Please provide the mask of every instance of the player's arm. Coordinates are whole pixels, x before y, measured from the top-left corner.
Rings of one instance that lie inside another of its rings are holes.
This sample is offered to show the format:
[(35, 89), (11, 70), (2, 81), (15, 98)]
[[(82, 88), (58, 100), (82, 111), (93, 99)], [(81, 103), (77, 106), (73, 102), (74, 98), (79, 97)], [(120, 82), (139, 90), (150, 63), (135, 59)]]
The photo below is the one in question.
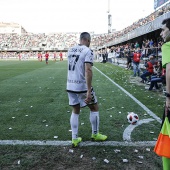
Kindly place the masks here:
[(92, 67), (91, 63), (85, 63), (85, 76), (87, 87), (87, 95), (85, 101), (87, 103), (89, 103), (90, 102), (92, 97), (91, 96), (92, 79)]
[(85, 60), (85, 76), (87, 87), (87, 92), (85, 102), (87, 103), (91, 102), (92, 97), (91, 95), (92, 79), (92, 73), (93, 57), (93, 51), (89, 50), (86, 55)]
[(170, 64), (169, 62), (166, 66), (166, 92), (169, 93), (170, 93)]
[[(169, 62), (166, 66), (166, 92), (169, 93), (170, 93), (170, 64)], [(169, 110), (170, 108), (170, 97), (166, 97), (166, 106)]]
[(91, 93), (92, 79), (92, 67), (91, 63), (85, 63), (85, 75), (88, 92), (89, 90)]

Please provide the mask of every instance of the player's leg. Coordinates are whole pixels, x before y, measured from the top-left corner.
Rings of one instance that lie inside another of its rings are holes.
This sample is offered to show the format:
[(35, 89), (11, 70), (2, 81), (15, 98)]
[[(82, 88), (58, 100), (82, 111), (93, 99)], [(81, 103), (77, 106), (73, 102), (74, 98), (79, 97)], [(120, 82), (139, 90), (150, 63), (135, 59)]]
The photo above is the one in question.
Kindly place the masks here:
[(92, 130), (92, 134), (96, 134), (99, 133), (99, 117), (98, 104), (97, 103), (92, 105), (88, 105), (88, 106), (90, 109), (90, 117), (89, 117), (91, 124)]
[(73, 109), (71, 114), (70, 121), (71, 128), (72, 132), (72, 145), (73, 147), (77, 147), (78, 145), (82, 140), (79, 136), (78, 138), (78, 132), (79, 120), (80, 106), (79, 101), (77, 95), (78, 94), (72, 93), (68, 93), (69, 103), (69, 105), (71, 105)]
[(136, 63), (133, 62), (133, 69), (134, 75), (132, 76), (136, 77), (136, 70), (137, 68)]
[(76, 139), (78, 136), (78, 130), (79, 120), (80, 106), (79, 104), (76, 105), (71, 107), (73, 107), (72, 113), (70, 119), (70, 123), (72, 131), (72, 139)]
[(97, 97), (95, 96), (95, 92), (93, 91), (93, 87), (91, 91), (92, 99), (91, 104), (88, 105), (88, 106), (90, 109), (90, 119), (92, 130), (92, 137), (91, 135), (92, 140), (97, 141), (103, 141), (107, 139), (107, 136), (103, 135), (99, 133), (99, 111), (97, 101)]
[(72, 133), (72, 145), (73, 147), (77, 147), (78, 145), (82, 140), (82, 138), (80, 137), (78, 137), (78, 132), (79, 120), (80, 106), (79, 104), (74, 106), (73, 107), (72, 113), (70, 118), (70, 122)]
[(138, 78), (140, 75), (140, 66), (138, 62), (137, 67)]
[(88, 105), (89, 109), (90, 107), (90, 120), (92, 129), (92, 133), (91, 138), (93, 141), (104, 141), (108, 138), (107, 137), (106, 135), (101, 135), (103, 134), (99, 133), (99, 115), (98, 104), (97, 103), (95, 104)]

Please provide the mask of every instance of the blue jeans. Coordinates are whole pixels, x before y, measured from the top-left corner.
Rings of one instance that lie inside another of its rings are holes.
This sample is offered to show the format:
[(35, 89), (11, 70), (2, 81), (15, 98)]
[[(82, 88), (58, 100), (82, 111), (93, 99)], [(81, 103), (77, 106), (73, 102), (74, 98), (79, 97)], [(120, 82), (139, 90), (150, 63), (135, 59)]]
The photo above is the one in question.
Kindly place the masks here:
[(145, 72), (141, 75), (142, 80), (147, 81), (147, 77), (153, 74), (147, 71)]
[(139, 77), (140, 75), (139, 63), (137, 63), (133, 62), (133, 67), (134, 75), (135, 77), (137, 73)]
[(159, 88), (157, 84), (158, 82), (162, 82), (162, 78), (160, 78), (156, 76), (152, 76), (151, 78), (151, 82), (149, 90), (152, 90), (155, 85), (156, 90), (157, 89)]

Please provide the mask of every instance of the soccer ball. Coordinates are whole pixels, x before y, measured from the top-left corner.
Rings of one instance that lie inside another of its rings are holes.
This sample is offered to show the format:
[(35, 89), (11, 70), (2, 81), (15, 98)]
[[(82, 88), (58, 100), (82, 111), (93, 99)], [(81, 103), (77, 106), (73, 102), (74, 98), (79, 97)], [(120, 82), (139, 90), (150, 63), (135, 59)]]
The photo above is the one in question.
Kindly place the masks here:
[(137, 123), (139, 119), (139, 116), (133, 112), (129, 112), (127, 116), (127, 119), (129, 123), (133, 125)]

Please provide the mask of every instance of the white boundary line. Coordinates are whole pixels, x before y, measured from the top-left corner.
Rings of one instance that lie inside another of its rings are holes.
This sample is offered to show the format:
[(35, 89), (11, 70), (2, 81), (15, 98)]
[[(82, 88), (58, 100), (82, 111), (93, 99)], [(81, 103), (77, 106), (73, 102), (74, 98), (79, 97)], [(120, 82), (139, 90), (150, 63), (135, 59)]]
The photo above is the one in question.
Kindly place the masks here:
[(144, 123), (149, 123), (150, 121), (154, 121), (154, 119), (150, 118), (148, 119), (143, 119), (138, 121), (136, 125), (131, 125), (131, 124), (124, 130), (123, 135), (123, 140), (127, 141), (131, 141), (131, 132), (138, 126), (142, 125)]
[[(82, 142), (81, 141), (80, 146), (133, 146), (140, 147), (145, 146), (143, 147), (150, 146), (155, 146), (156, 141), (141, 141), (131, 142), (123, 141), (125, 142), (115, 141), (111, 141), (99, 142), (95, 142), (85, 141), (87, 142)], [(71, 146), (71, 141), (40, 141), (36, 140), (32, 141), (24, 140), (0, 140), (0, 145), (29, 145), (46, 146)]]
[(140, 106), (151, 116), (155, 119), (160, 123), (162, 122), (162, 120), (150, 110), (143, 104), (137, 99), (123, 88), (119, 85), (106, 75), (98, 69), (95, 67), (94, 68), (109, 80), (116, 86), (119, 88), (133, 100)]

